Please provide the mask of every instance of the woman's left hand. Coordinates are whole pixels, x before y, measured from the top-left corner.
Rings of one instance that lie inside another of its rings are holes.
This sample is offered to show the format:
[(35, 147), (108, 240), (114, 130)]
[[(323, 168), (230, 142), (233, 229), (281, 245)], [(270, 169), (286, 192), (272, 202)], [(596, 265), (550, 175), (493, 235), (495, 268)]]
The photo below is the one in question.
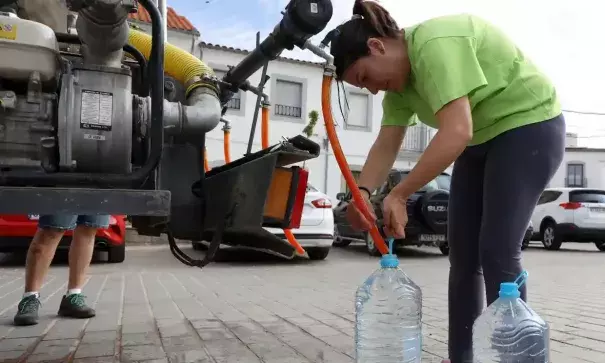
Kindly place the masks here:
[(383, 201), (383, 221), (386, 235), (397, 239), (405, 237), (405, 227), (408, 221), (407, 208), (407, 197), (403, 197), (400, 195), (391, 191)]

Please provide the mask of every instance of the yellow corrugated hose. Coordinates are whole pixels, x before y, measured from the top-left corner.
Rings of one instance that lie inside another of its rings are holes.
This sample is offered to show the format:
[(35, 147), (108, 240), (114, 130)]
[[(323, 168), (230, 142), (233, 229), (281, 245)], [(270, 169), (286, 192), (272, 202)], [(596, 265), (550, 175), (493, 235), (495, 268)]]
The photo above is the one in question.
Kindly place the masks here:
[[(165, 42), (165, 52), (164, 67), (165, 73), (172, 77), (187, 87), (186, 96), (194, 89), (201, 86), (209, 87), (218, 92), (215, 85), (200, 80), (194, 81), (194, 78), (204, 75), (211, 76), (215, 75), (213, 69), (193, 55), (173, 45)], [(144, 58), (149, 59), (151, 50), (152, 40), (151, 36), (143, 32), (131, 28), (129, 34), (129, 43), (143, 54)]]

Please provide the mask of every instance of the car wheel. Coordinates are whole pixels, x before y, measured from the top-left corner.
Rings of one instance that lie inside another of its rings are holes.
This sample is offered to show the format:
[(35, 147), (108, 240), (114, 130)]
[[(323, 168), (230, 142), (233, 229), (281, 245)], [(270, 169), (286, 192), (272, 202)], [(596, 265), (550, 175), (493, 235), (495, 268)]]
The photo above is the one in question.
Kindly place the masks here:
[(325, 260), (328, 255), (330, 251), (330, 247), (316, 247), (312, 248), (307, 248), (305, 249), (310, 260)]
[(334, 240), (332, 245), (336, 247), (346, 247), (351, 244), (351, 240), (349, 239), (345, 239), (339, 235), (338, 228), (336, 224), (334, 226)]
[(204, 244), (198, 241), (191, 241), (193, 250), (198, 251), (207, 251), (208, 249), (208, 247)]
[(111, 263), (122, 263), (125, 259), (125, 246), (123, 243), (122, 245), (109, 247), (108, 252), (108, 262)]
[(595, 242), (595, 244), (598, 250), (604, 252), (605, 252), (605, 241), (597, 241), (599, 242)]
[(381, 253), (376, 246), (374, 241), (369, 232), (365, 233), (365, 239), (367, 251), (371, 256), (381, 256)]
[(522, 241), (521, 250), (523, 250), (527, 249), (528, 246), (529, 248), (530, 240), (531, 239), (525, 239)]
[(556, 231), (556, 224), (551, 221), (547, 221), (542, 228), (541, 233), (542, 242), (544, 246), (547, 250), (559, 250), (563, 242), (561, 238)]
[(439, 249), (443, 255), (448, 256), (449, 254), (449, 245), (448, 243), (444, 243), (439, 246)]

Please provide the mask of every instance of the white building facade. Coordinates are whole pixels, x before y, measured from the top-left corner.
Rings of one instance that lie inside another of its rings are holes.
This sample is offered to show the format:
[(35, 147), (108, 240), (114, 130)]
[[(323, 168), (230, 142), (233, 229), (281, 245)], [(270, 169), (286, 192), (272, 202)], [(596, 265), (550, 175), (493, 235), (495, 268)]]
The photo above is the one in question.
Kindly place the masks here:
[(573, 133), (568, 133), (566, 139), (566, 151), (561, 165), (550, 182), (549, 187), (580, 187), (601, 189), (605, 189), (605, 149), (598, 148), (578, 147), (578, 135)]

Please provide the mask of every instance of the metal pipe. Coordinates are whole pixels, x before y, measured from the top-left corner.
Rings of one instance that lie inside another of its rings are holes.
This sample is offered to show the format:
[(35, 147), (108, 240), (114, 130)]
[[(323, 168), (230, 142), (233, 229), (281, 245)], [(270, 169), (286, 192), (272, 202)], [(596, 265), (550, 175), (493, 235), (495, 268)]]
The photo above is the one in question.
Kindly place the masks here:
[(117, 0), (98, 0), (87, 6), (79, 9), (76, 24), (77, 33), (82, 42), (82, 52), (85, 64), (102, 65), (116, 67), (120, 67), (123, 53), (122, 49), (124, 45), (128, 43), (128, 36), (129, 28), (126, 20), (129, 12), (130, 7)]
[(331, 0), (319, 0), (313, 1), (317, 11), (309, 11), (309, 0), (290, 0), (284, 12), (281, 20), (264, 40), (235, 66), (228, 71), (223, 80), (233, 86), (231, 88), (225, 87), (221, 90), (221, 102), (226, 103), (241, 84), (250, 77), (266, 63), (275, 59), (286, 49), (291, 49), (295, 46), (302, 47), (307, 40), (322, 31), (331, 19), (333, 11)]
[(167, 1), (165, 0), (157, 0), (157, 6), (160, 11), (163, 22), (162, 31), (164, 35), (164, 39), (168, 42), (167, 25), (168, 21), (167, 16)]
[[(262, 71), (261, 78), (258, 86), (258, 90), (253, 119), (248, 142), (246, 155), (250, 154), (252, 147), (258, 119), (258, 116), (261, 105), (262, 92), (266, 81), (266, 75), (268, 67), (268, 61), (266, 61), (263, 66)], [(260, 32), (257, 32), (256, 36), (257, 42), (257, 48), (258, 50), (260, 39)]]

